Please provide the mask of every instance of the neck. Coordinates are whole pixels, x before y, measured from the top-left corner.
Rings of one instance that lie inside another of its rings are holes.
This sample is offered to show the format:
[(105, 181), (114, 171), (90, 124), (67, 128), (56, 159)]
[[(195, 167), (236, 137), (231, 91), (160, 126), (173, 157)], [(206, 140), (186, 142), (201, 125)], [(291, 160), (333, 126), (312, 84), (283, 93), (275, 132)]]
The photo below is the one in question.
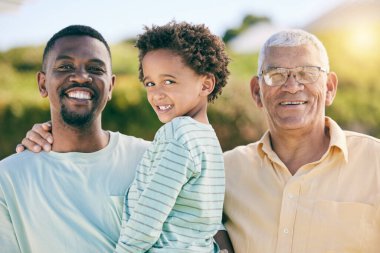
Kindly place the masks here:
[(329, 133), (328, 129), (325, 126), (321, 128), (313, 129), (310, 133), (310, 131), (303, 132), (298, 129), (294, 130), (290, 130), (281, 132), (271, 131), (270, 134), (272, 147), (274, 151), (286, 166), (292, 175), (293, 175), (297, 172), (299, 168), (306, 164), (313, 162), (318, 161), (328, 149), (330, 140)]
[(208, 106), (207, 98), (202, 102), (204, 103), (200, 103), (199, 106), (190, 111), (186, 116), (190, 116), (191, 117), (195, 120), (205, 124), (209, 124), (209, 122), (207, 114), (207, 104)]
[(101, 128), (100, 122), (97, 124), (92, 124), (83, 128), (75, 127), (57, 122), (52, 121), (52, 133), (54, 140), (52, 147), (53, 151), (62, 153), (69, 152), (79, 152), (88, 153), (97, 151), (103, 148), (108, 144), (109, 140), (109, 133)]

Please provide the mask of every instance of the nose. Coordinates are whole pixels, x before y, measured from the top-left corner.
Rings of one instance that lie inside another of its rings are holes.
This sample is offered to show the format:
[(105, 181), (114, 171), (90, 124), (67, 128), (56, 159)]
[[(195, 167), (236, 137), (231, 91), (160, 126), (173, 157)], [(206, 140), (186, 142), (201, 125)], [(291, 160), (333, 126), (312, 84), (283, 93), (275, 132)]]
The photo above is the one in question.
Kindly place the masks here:
[(72, 75), (70, 77), (70, 82), (83, 83), (92, 83), (92, 81), (93, 81), (91, 76), (86, 70), (82, 69), (79, 69), (72, 73)]
[(158, 85), (157, 86), (151, 87), (147, 91), (149, 97), (154, 101), (158, 101), (164, 98), (165, 98), (165, 94), (162, 88)]
[(290, 93), (295, 93), (304, 89), (304, 85), (296, 81), (296, 78), (294, 73), (290, 72), (286, 81), (282, 86), (282, 89)]

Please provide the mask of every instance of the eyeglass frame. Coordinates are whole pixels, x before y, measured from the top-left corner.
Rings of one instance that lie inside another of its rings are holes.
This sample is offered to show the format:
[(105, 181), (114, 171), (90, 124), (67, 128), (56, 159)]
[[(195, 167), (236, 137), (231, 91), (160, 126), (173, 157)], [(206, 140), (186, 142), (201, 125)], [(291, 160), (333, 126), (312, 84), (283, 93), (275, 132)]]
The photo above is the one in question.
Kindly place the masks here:
[[(320, 72), (322, 72), (327, 73), (327, 69), (317, 66), (299, 66), (297, 67), (292, 68), (276, 67), (272, 67), (268, 69), (270, 70), (265, 70), (265, 72), (269, 72), (271, 70), (275, 70), (279, 69), (286, 70), (287, 72), (287, 77), (283, 83), (277, 85), (269, 84), (268, 83), (265, 77), (265, 75), (268, 73), (264, 73), (264, 70), (261, 71), (259, 75), (259, 77), (263, 77), (263, 81), (264, 80), (266, 85), (273, 87), (280, 86), (284, 85), (288, 80), (292, 72), (293, 74), (294, 72), (293, 76), (298, 83), (303, 84), (311, 84), (317, 82), (320, 76)], [(297, 79), (297, 75), (295, 71), (294, 70), (302, 68), (309, 68), (307, 67), (319, 69), (318, 70), (319, 72), (319, 74), (315, 81), (308, 83), (299, 82)]]

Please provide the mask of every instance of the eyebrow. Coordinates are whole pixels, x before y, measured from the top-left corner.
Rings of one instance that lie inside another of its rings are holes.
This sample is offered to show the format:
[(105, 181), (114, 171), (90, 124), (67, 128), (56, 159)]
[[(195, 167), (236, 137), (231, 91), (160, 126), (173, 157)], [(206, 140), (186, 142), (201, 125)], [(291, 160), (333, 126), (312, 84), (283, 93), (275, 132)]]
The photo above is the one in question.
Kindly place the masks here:
[(267, 66), (267, 68), (265, 70), (281, 69), (285, 69), (287, 68), (275, 66)]
[(56, 61), (63, 60), (72, 60), (73, 58), (69, 56), (65, 55), (59, 55), (56, 59)]
[[(172, 75), (168, 74), (164, 74), (160, 75), (161, 79), (163, 77), (167, 77), (171, 78), (176, 79), (176, 77)], [(146, 80), (147, 78), (148, 80), (149, 76), (146, 76), (143, 78), (143, 82), (147, 81)]]
[[(73, 60), (76, 58), (66, 55), (59, 55), (56, 59), (56, 61), (65, 60)], [(102, 60), (95, 58), (91, 59), (89, 59), (89, 62), (94, 63), (96, 63), (100, 65), (105, 66), (106, 64)]]

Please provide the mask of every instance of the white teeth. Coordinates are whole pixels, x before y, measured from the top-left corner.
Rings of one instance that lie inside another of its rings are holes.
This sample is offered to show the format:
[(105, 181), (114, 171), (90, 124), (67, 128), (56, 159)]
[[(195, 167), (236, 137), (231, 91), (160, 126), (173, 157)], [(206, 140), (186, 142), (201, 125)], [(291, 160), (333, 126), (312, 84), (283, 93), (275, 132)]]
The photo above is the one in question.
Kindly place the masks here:
[(83, 91), (72, 91), (68, 93), (67, 92), (68, 97), (72, 98), (81, 99), (91, 99), (91, 96), (89, 92)]
[(161, 110), (167, 110), (172, 108), (174, 106), (170, 105), (165, 105), (161, 106), (159, 106), (157, 107)]
[(307, 102), (302, 102), (298, 101), (296, 102), (282, 102), (281, 105), (299, 105), (304, 104)]

